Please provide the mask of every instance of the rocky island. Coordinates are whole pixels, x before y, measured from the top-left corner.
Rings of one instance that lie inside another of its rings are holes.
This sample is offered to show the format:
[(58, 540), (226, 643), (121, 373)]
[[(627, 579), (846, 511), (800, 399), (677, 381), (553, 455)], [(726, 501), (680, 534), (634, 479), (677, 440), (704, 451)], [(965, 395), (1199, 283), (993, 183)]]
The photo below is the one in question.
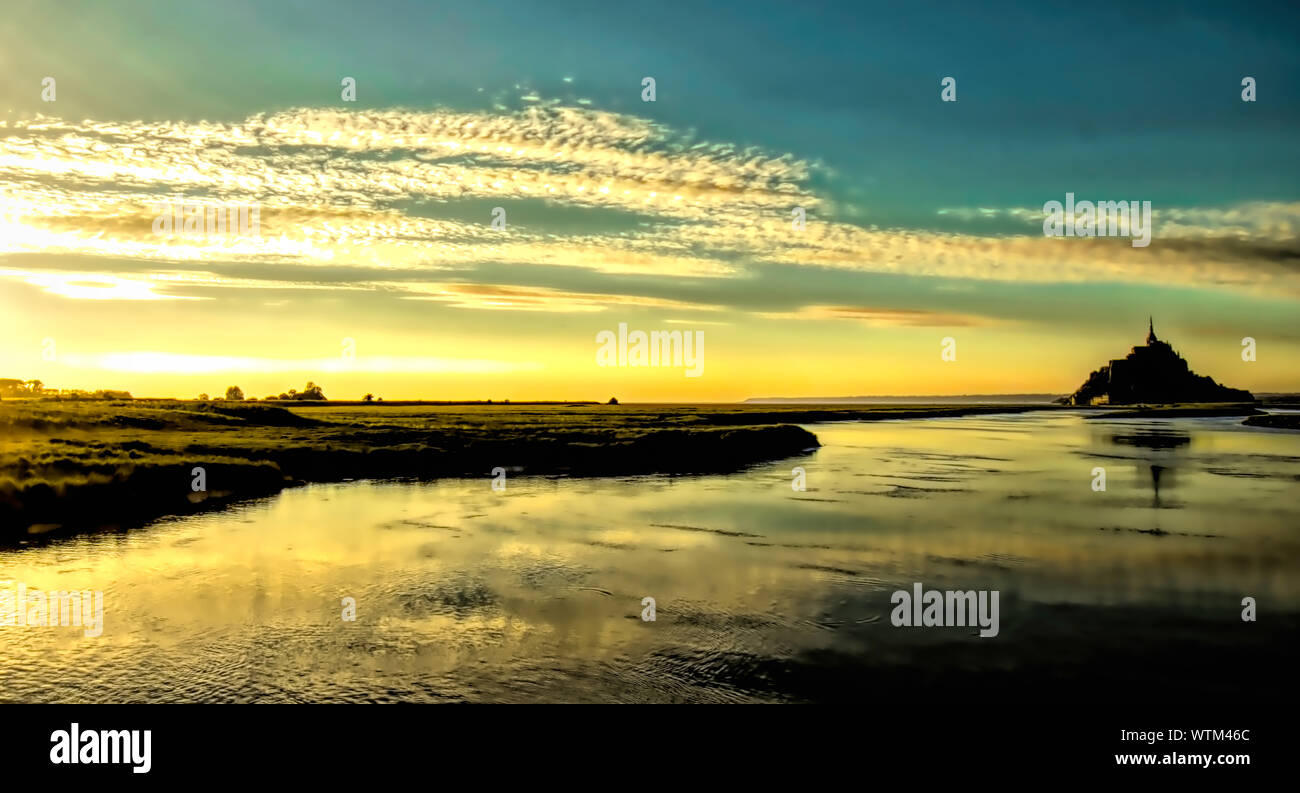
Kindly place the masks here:
[(1125, 358), (1111, 360), (1108, 364), (1093, 372), (1080, 388), (1064, 401), (1071, 405), (1210, 403), (1230, 403), (1253, 402), (1255, 398), (1249, 391), (1222, 386), (1208, 376), (1198, 375), (1191, 371), (1187, 362), (1168, 343), (1157, 338), (1150, 319), (1145, 345), (1134, 346)]

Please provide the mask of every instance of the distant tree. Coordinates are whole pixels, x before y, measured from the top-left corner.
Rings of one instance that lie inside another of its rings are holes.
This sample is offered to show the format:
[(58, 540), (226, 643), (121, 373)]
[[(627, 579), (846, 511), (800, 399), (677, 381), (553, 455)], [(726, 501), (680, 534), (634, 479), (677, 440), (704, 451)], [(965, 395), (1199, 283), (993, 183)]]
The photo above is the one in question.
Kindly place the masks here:
[(374, 401), (374, 395), (371, 393), (367, 393), (362, 397), (362, 401), (368, 403)]
[(264, 401), (276, 401), (281, 397), (274, 395), (267, 395), (264, 399)]
[(42, 381), (38, 380), (31, 380), (25, 382), (25, 390), (31, 395), (40, 395), (44, 393), (45, 389)]
[(231, 386), (226, 389), (225, 395), (225, 399), (233, 401), (244, 401), (244, 395), (242, 389), (237, 386)]
[(300, 399), (307, 400), (326, 400), (321, 387), (313, 382), (308, 381), (302, 393), (298, 395)]
[(198, 397), (198, 401), (209, 401), (209, 397), (207, 393), (201, 393)]
[(615, 405), (619, 404), (618, 400), (615, 397), (611, 397), (607, 404), (611, 405)]

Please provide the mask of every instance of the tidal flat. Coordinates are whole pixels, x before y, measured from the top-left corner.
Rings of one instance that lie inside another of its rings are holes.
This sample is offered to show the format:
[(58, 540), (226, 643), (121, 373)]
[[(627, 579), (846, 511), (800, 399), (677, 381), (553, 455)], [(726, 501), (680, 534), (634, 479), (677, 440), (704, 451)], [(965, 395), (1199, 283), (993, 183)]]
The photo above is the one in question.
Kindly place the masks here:
[(818, 446), (816, 435), (795, 423), (947, 416), (1038, 409), (1043, 406), (785, 407), (725, 405), (472, 404), (357, 404), (142, 400), (9, 400), (0, 402), (0, 542), (17, 542), (52, 533), (133, 526), (162, 515), (185, 514), (311, 482), (488, 475), (497, 467), (512, 475), (612, 476), (638, 474), (692, 474), (734, 471), (753, 464), (804, 454)]
[[(89, 531), (0, 549), (0, 587), (104, 592), (103, 635), (87, 639), (78, 628), (0, 626), (0, 701), (33, 702), (842, 702), (991, 707), (1015, 701), (1046, 703), (1221, 702), (1294, 703), (1300, 604), (1300, 438), (1290, 431), (1243, 426), (1240, 417), (1094, 419), (1095, 411), (1056, 410), (807, 425), (821, 444), (812, 450), (726, 472), (592, 476), (511, 473), (498, 491), (489, 476), (314, 482), (210, 510), (162, 517), (130, 531)], [(978, 627), (895, 627), (892, 595), (919, 585), (927, 590), (999, 592), (999, 631), (982, 637)], [(456, 407), (447, 414), (470, 429), (499, 422), (490, 412)], [(629, 407), (622, 424), (671, 422), (674, 411)], [(290, 410), (345, 425), (353, 408)], [(515, 421), (526, 425), (559, 421), (528, 408)], [(655, 620), (644, 620), (646, 597), (656, 600)], [(1244, 598), (1255, 601), (1254, 620), (1243, 620)], [(1106, 490), (1094, 489), (1098, 467), (1106, 469)]]

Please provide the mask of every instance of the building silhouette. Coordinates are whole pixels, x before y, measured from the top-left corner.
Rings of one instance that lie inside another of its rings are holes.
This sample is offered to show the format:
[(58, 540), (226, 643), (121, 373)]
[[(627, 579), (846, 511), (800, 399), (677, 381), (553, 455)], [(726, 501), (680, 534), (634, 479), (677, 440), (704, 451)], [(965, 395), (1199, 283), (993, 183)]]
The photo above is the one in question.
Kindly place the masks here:
[(1254, 402), (1254, 396), (1248, 391), (1221, 386), (1210, 377), (1195, 374), (1184, 359), (1167, 343), (1156, 336), (1151, 318), (1145, 345), (1135, 346), (1125, 358), (1111, 360), (1108, 364), (1093, 372), (1082, 386), (1065, 401), (1072, 405), (1124, 404), (1159, 404), (1209, 402)]

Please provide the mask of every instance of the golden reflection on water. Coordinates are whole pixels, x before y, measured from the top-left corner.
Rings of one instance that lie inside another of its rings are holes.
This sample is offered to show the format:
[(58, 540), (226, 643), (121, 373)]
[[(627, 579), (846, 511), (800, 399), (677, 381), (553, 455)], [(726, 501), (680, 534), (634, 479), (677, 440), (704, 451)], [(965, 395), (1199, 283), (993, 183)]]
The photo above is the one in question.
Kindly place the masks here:
[[(1053, 604), (1169, 608), (1236, 620), (1243, 594), (1290, 613), (1300, 605), (1295, 490), (1300, 471), (1300, 442), (1294, 434), (1240, 427), (1235, 419), (1089, 422), (1072, 413), (810, 426), (825, 446), (815, 454), (729, 476), (596, 479), (509, 478), (504, 494), (491, 490), (491, 479), (313, 485), (216, 513), (161, 521), (131, 532), (79, 537), (0, 553), (0, 587), (105, 591), (104, 636), (87, 640), (74, 628), (0, 627), (0, 700), (19, 701), (739, 700), (781, 698), (768, 663), (827, 648), (850, 654), (908, 653), (909, 642), (980, 642), (961, 628), (920, 635), (889, 626), (889, 593), (919, 580), (929, 589), (999, 589), (1003, 597), (1002, 653)], [(657, 621), (642, 622), (642, 598), (657, 599)], [(790, 488), (795, 465), (807, 469), (807, 491)], [(356, 598), (357, 621), (341, 620), (343, 597)], [(1092, 490), (1095, 467), (1106, 468), (1106, 492)]]

